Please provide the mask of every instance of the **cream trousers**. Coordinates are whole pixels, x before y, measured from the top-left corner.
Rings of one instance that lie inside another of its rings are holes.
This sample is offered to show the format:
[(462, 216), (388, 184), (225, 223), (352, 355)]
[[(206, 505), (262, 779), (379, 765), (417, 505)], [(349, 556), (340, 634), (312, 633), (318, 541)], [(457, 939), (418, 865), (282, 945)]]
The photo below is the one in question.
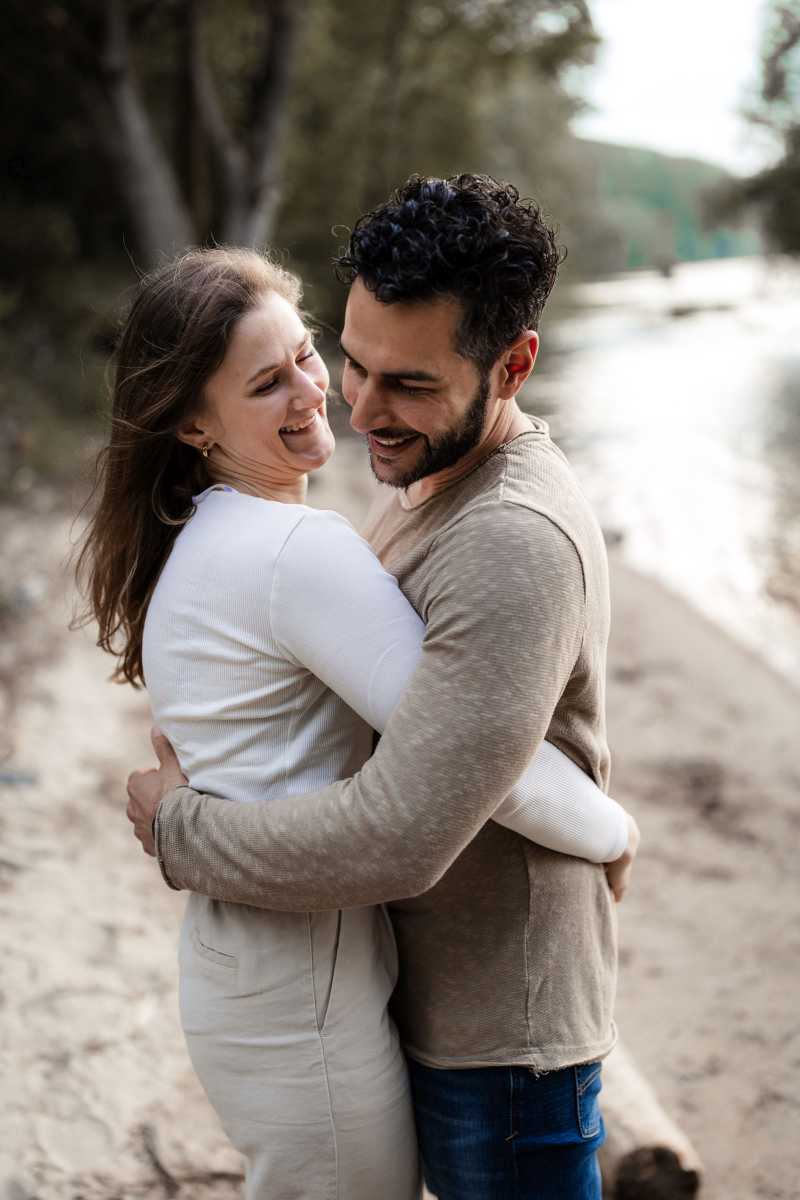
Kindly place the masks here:
[(417, 1150), (405, 1063), (386, 1005), (397, 977), (396, 949), (388, 918), (381, 907), (307, 914), (279, 913), (215, 901), (192, 893), (188, 902), (180, 943), (180, 1005), (183, 1026), (192, 1063), (230, 1139), (247, 1160), (246, 1200), (419, 1200), (420, 1184)]

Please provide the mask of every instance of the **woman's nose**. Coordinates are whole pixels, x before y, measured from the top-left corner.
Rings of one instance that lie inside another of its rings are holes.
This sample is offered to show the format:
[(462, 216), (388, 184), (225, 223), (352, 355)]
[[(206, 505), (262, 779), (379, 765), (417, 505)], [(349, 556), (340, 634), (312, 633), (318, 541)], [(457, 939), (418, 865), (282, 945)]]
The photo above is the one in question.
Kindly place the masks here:
[(328, 382), (327, 373), (314, 376), (299, 368), (293, 390), (291, 403), (293, 408), (300, 409), (306, 408), (310, 405), (316, 407), (326, 395)]

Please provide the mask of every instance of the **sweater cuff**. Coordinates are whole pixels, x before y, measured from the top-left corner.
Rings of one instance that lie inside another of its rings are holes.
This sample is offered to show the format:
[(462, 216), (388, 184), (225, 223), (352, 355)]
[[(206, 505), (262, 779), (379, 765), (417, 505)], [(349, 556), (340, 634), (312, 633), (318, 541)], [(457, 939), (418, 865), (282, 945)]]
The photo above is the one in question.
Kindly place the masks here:
[(162, 877), (169, 888), (176, 891), (182, 890), (181, 886), (173, 882), (168, 873), (166, 864), (169, 856), (170, 838), (170, 827), (169, 820), (171, 813), (170, 802), (174, 800), (180, 801), (182, 792), (188, 792), (192, 790), (186, 785), (181, 785), (165, 795), (160, 802), (153, 821), (153, 828), (156, 856)]

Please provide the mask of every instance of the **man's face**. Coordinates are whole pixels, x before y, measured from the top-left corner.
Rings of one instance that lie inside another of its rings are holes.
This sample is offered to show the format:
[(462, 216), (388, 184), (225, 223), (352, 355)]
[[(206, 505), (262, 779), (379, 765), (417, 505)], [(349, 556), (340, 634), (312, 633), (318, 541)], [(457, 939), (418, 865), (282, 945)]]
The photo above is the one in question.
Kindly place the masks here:
[(410, 304), (382, 304), (357, 278), (349, 294), (341, 343), (346, 358), (341, 390), (351, 409), (351, 427), (367, 437), (372, 470), (378, 480), (395, 487), (407, 487), (417, 480), (455, 464), (481, 440), (490, 388), (474, 364), (455, 352), (455, 334), (462, 310), (455, 299), (440, 299)]

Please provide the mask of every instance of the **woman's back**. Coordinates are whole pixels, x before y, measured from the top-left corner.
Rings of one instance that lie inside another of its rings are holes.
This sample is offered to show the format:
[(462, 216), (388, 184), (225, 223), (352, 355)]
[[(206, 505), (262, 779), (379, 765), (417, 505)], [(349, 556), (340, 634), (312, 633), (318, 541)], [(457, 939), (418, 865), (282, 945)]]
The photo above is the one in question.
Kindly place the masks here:
[(316, 538), (336, 538), (342, 518), (298, 505), (273, 502), (217, 487), (198, 497), (196, 513), (180, 533), (160, 577), (148, 609), (143, 642), (144, 671), (154, 719), (172, 743), (192, 787), (233, 800), (250, 801), (307, 792), (357, 771), (372, 750), (372, 731), (345, 703), (296, 660), (280, 639), (280, 610), (287, 605), (302, 606), (306, 598), (278, 575), (281, 555), (304, 525)]

